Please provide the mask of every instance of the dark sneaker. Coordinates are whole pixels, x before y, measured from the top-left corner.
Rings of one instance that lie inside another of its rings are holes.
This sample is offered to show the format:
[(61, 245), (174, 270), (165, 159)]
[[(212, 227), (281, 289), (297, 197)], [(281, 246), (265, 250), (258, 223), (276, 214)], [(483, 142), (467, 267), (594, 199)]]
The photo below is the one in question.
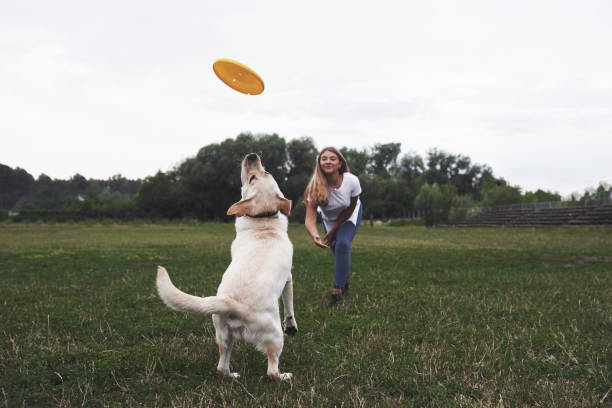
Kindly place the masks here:
[(328, 306), (330, 307), (334, 307), (343, 305), (343, 300), (341, 295), (336, 294), (332, 294)]
[(349, 290), (349, 282), (347, 281), (343, 289), (342, 290), (342, 294), (343, 296), (348, 294)]

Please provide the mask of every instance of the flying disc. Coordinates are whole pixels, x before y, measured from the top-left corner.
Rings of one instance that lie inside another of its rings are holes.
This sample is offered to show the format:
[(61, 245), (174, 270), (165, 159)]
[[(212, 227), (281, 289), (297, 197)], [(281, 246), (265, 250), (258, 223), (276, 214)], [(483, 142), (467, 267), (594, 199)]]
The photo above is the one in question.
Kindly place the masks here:
[(220, 80), (233, 89), (242, 93), (253, 95), (261, 94), (264, 89), (264, 82), (257, 73), (247, 66), (239, 62), (229, 59), (224, 58), (214, 62), (213, 66), (213, 70)]

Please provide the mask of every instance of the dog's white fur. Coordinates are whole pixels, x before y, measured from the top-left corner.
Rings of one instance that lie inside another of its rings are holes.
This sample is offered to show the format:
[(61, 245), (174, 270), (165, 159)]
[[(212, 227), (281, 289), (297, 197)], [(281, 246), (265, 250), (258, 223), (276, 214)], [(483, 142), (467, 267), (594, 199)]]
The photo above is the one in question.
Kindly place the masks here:
[[(220, 357), (217, 370), (225, 376), (236, 378), (239, 373), (231, 373), (229, 364), (232, 347), (236, 339), (241, 339), (253, 344), (259, 350), (268, 356), (267, 374), (270, 378), (286, 380), (292, 377), (292, 373), (279, 373), (278, 365), (284, 342), (279, 310), (278, 298), (282, 295), (284, 310), (285, 332), (292, 336), (298, 331), (293, 308), (293, 294), (291, 268), (293, 248), (287, 234), (288, 217), (292, 203), (284, 198), (272, 176), (265, 171), (258, 155), (250, 154), (243, 159), (241, 168), (242, 200), (229, 208), (228, 215), (236, 214), (236, 237), (231, 246), (231, 262), (223, 276), (216, 295), (202, 298), (186, 294), (173, 285), (165, 268), (158, 266), (157, 286), (160, 297), (170, 307), (176, 310), (194, 313), (212, 314)], [(251, 217), (264, 214), (266, 217)]]

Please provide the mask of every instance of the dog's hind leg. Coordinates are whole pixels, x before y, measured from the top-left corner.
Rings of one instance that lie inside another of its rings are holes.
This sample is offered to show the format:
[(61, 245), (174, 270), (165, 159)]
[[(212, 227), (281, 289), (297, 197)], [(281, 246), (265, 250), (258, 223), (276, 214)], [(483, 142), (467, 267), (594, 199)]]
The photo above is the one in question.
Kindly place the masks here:
[(293, 337), (298, 331), (293, 306), (293, 294), (292, 279), (291, 275), (286, 283), (282, 293), (283, 307), (284, 311), (285, 333)]
[(218, 315), (213, 315), (213, 321), (216, 331), (216, 339), (219, 349), (219, 362), (217, 366), (217, 371), (225, 377), (236, 378), (240, 377), (238, 373), (232, 373), (230, 370), (230, 362), (231, 354), (234, 342), (234, 339), (226, 323), (225, 319)]
[(229, 340), (225, 345), (219, 344), (219, 362), (217, 367), (217, 371), (225, 377), (237, 378), (241, 376), (237, 373), (232, 373), (230, 370), (230, 366), (229, 364), (234, 341), (233, 337), (232, 339), (227, 339)]

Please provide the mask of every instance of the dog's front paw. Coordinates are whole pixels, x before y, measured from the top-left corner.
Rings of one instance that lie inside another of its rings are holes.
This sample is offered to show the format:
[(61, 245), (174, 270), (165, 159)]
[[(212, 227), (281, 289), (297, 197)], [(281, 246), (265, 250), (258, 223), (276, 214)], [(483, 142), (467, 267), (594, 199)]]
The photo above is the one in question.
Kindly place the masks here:
[(290, 315), (285, 317), (285, 333), (290, 336), (294, 336), (297, 332), (298, 330), (297, 325), (293, 316)]

